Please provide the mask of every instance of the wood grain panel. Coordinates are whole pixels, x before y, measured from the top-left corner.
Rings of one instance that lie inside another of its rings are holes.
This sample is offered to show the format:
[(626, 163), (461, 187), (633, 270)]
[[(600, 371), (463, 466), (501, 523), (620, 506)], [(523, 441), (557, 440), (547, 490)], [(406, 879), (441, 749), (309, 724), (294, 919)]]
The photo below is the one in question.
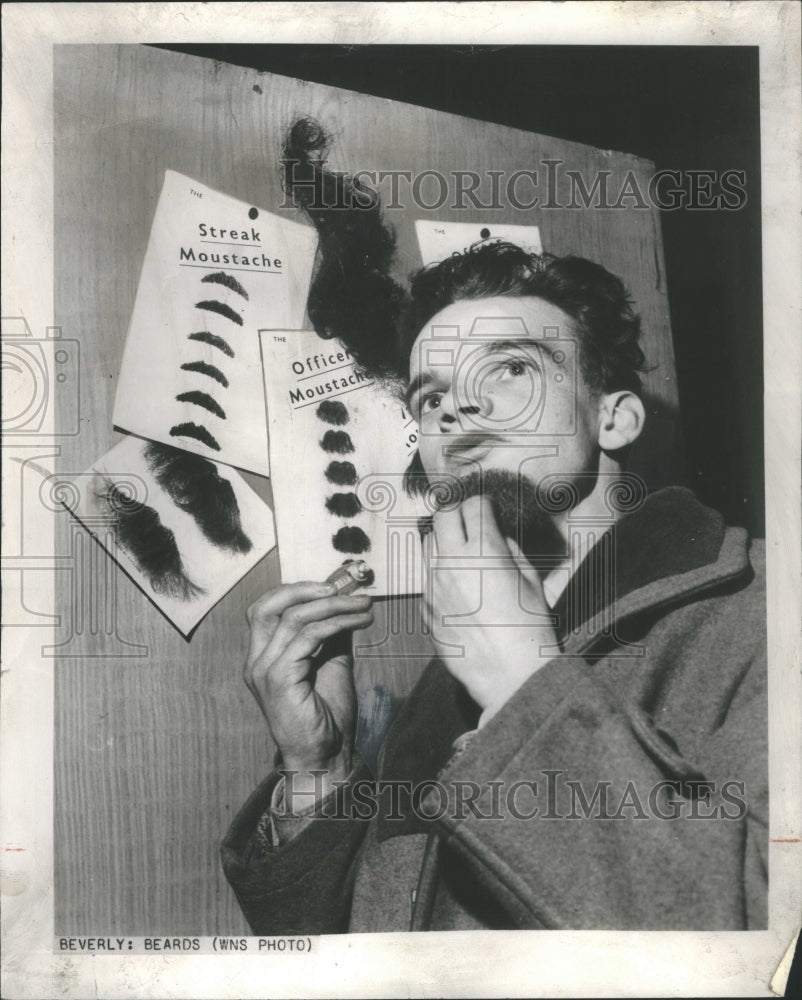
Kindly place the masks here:
[[(56, 652), (56, 932), (62, 934), (240, 934), (247, 929), (218, 866), (218, 843), (234, 812), (270, 766), (273, 752), (260, 715), (239, 679), (247, 641), (244, 608), (278, 580), (277, 555), (271, 553), (224, 598), (187, 642), (65, 514), (59, 523), (59, 551), (78, 560), (60, 595), (63, 626)], [(240, 199), (274, 210), (283, 202), (276, 168), (282, 131), (297, 112), (317, 116), (338, 136), (332, 166), (352, 170), (501, 170), (536, 169), (544, 159), (558, 159), (590, 179), (598, 169), (608, 170), (619, 185), (629, 169), (645, 187), (652, 165), (628, 156), (282, 77), (138, 46), (61, 46), (55, 51), (55, 181), (56, 323), (81, 345), (81, 431), (63, 447), (61, 472), (81, 472), (120, 439), (110, 426), (116, 379), (148, 236), (165, 169), (173, 169)], [(539, 225), (545, 249), (589, 255), (625, 277), (644, 318), (645, 348), (655, 371), (646, 379), (652, 428), (636, 465), (655, 487), (682, 477), (676, 393), (658, 216), (650, 210), (538, 209), (519, 213), (509, 206), (493, 212), (493, 220)], [(424, 667), (429, 652), (422, 637), (403, 632), (357, 660), (366, 752), (375, 752), (376, 735)], [(404, 207), (386, 212), (398, 231), (398, 273), (405, 276), (420, 265), (412, 224), (427, 213), (412, 208), (407, 197)], [(441, 220), (485, 221), (488, 213), (445, 206), (431, 215)], [(385, 634), (387, 607), (379, 605), (376, 625), (363, 639), (376, 642)], [(249, 475), (248, 482), (269, 501), (269, 482)], [(90, 629), (91, 608), (114, 625)], [(418, 601), (403, 602), (410, 621), (417, 621)]]

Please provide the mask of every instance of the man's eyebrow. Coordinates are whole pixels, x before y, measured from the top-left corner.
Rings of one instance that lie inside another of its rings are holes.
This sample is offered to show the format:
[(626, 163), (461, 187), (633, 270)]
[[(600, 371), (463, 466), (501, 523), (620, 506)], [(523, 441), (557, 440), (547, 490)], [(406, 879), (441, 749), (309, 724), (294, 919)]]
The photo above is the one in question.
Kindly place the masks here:
[(418, 391), (426, 384), (435, 380), (431, 374), (424, 372), (414, 377), (411, 381), (404, 395), (405, 406), (409, 409), (411, 401)]
[(504, 339), (487, 342), (481, 344), (481, 348), (482, 353), (489, 354), (499, 351), (504, 351), (512, 349), (519, 349), (534, 346), (546, 353), (549, 357), (553, 357), (554, 353), (559, 349), (559, 340), (553, 340), (539, 339), (527, 337)]

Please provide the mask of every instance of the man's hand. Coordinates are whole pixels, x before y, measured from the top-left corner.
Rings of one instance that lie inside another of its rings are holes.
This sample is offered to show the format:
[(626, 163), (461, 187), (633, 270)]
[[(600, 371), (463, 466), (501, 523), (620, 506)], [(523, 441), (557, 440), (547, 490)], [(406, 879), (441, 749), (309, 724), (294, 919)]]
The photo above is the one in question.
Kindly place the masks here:
[[(539, 575), (512, 539), (506, 539), (499, 530), (488, 497), (472, 496), (453, 511), (442, 511), (435, 514), (433, 535), (436, 551), (430, 591), (424, 595), (424, 606), (437, 650), (449, 670), (464, 686), (483, 711), (485, 721), (503, 705), (526, 679), (560, 652)], [(448, 560), (448, 568), (437, 569), (437, 559)], [(488, 568), (478, 569), (486, 560)], [(454, 645), (463, 647), (461, 654)]]
[[(296, 795), (287, 803), (291, 809), (310, 805), (309, 793), (317, 789), (325, 797), (335, 780), (345, 779), (350, 771), (354, 739), (356, 701), (351, 650), (351, 633), (372, 624), (371, 597), (361, 594), (338, 596), (330, 584), (307, 582), (281, 586), (264, 595), (248, 609), (247, 616), (251, 630), (249, 651), (244, 673), (245, 682), (262, 710), (283, 761), (284, 770), (299, 772), (291, 786)], [(309, 773), (316, 770), (326, 772), (322, 782)]]

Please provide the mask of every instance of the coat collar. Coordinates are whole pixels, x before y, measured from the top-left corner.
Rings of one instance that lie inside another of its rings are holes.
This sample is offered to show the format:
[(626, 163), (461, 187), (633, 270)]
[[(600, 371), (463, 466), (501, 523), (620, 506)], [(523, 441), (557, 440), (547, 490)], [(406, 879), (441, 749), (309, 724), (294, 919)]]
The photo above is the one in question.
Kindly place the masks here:
[(604, 533), (574, 574), (554, 609), (558, 617), (558, 629), (566, 654), (578, 654), (586, 650), (590, 637), (601, 637), (606, 626), (684, 599), (702, 590), (744, 573), (749, 567), (746, 532), (742, 529), (727, 529), (720, 513), (701, 504), (688, 489), (671, 487), (652, 494), (638, 510), (624, 517)]
[[(558, 617), (558, 631), (566, 655), (583, 655), (600, 636), (609, 636), (609, 624), (680, 601), (749, 572), (746, 532), (742, 529), (726, 529), (722, 515), (702, 505), (688, 489), (671, 487), (651, 495), (639, 510), (626, 516), (601, 537), (574, 574), (554, 610)], [(396, 717), (385, 740), (381, 780), (417, 783), (434, 779), (450, 757), (453, 740), (476, 726), (480, 710), (439, 659), (432, 660)], [(388, 819), (385, 801), (379, 811), (377, 836), (380, 841), (401, 834), (427, 832), (431, 825), (416, 817), (403, 790), (399, 799), (400, 819)]]

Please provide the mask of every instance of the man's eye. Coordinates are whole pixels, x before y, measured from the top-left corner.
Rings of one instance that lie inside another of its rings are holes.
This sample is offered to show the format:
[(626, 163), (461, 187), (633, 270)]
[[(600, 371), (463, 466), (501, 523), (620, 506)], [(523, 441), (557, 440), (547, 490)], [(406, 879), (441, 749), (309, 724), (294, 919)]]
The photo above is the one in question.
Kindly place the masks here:
[(525, 362), (521, 360), (512, 358), (505, 361), (499, 366), (499, 379), (514, 378), (522, 376), (527, 372), (527, 366)]
[(442, 393), (436, 392), (425, 395), (420, 403), (420, 411), (422, 415), (438, 408), (442, 399)]

